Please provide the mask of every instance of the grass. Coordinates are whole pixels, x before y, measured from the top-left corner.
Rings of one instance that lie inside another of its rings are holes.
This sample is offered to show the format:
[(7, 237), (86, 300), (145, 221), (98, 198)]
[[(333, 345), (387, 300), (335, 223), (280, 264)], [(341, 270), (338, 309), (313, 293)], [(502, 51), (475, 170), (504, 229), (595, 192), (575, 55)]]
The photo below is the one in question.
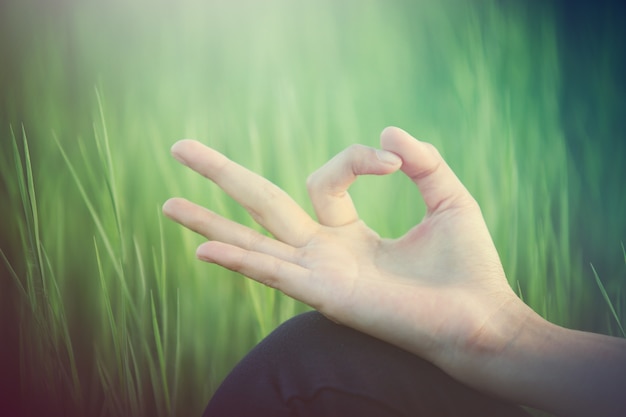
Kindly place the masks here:
[[(193, 258), (201, 238), (164, 219), (159, 208), (169, 196), (181, 195), (256, 228), (244, 211), (213, 186), (172, 161), (167, 149), (181, 137), (196, 137), (273, 180), (311, 212), (304, 186), (307, 175), (344, 147), (356, 142), (375, 146), (382, 127), (395, 124), (435, 144), (480, 203), (512, 285), (528, 304), (552, 321), (577, 328), (621, 335), (626, 309), (624, 238), (626, 199), (621, 192), (625, 151), (623, 143), (613, 143), (623, 103), (605, 81), (621, 76), (610, 60), (619, 44), (606, 34), (594, 38), (603, 48), (588, 53), (598, 59), (584, 61), (591, 78), (572, 79), (555, 12), (550, 6), (486, 2), (480, 6), (450, 2), (332, 2), (243, 1), (226, 4), (185, 0), (174, 6), (166, 2), (66, 2), (53, 9), (35, 0), (6, 2), (0, 15), (0, 26), (21, 48), (0, 45), (11, 58), (2, 69), (2, 139), (0, 147), (1, 202), (0, 252), (7, 277), (0, 299), (15, 329), (19, 351), (18, 374), (24, 395), (42, 394), (42, 404), (23, 398), (28, 412), (61, 410), (67, 415), (198, 415), (222, 379), (249, 348), (281, 322), (307, 307), (266, 288)], [(362, 178), (351, 191), (363, 219), (383, 236), (399, 236), (422, 217), (425, 208), (409, 180), (395, 174), (388, 178)], [(587, 111), (600, 108), (602, 117), (586, 120)], [(590, 89), (577, 97), (581, 85)]]

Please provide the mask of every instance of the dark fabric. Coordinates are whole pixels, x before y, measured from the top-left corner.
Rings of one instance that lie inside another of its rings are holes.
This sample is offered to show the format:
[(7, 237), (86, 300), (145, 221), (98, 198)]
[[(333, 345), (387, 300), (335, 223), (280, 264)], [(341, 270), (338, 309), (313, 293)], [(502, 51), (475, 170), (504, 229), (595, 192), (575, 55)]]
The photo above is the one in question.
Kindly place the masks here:
[(282, 325), (252, 350), (235, 368), (216, 392), (205, 411), (204, 417), (297, 417), (375, 417), (388, 416), (393, 417), (482, 416), (529, 417), (527, 413), (517, 406), (507, 404), (477, 392), (457, 382), (436, 367), (414, 355), (372, 337), (334, 323), (317, 312), (310, 312), (293, 318)]

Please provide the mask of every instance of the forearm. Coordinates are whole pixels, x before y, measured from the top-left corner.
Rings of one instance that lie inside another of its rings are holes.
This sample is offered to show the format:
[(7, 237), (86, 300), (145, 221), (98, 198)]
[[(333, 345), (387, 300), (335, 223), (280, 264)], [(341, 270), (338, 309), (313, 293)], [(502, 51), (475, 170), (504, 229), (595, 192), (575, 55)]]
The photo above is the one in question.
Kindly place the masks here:
[(524, 319), (508, 329), (502, 328), (500, 335), (510, 339), (506, 344), (495, 343), (492, 350), (484, 347), (474, 350), (477, 377), (475, 381), (477, 388), (514, 402), (535, 407), (562, 416), (570, 417), (599, 415), (606, 416), (623, 416), (626, 410), (626, 339), (617, 338), (567, 329), (550, 323), (533, 313), (526, 313)]

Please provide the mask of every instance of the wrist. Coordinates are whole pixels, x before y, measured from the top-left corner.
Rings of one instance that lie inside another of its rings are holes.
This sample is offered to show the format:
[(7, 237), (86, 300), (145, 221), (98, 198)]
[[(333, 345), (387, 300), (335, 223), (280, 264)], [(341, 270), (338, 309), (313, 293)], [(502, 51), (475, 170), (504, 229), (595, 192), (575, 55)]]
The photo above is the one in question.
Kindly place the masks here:
[(493, 311), (489, 313), (489, 319), (482, 322), (475, 330), (468, 334), (466, 339), (461, 341), (453, 358), (449, 363), (444, 365), (444, 369), (462, 382), (479, 390), (505, 398), (509, 398), (506, 392), (502, 392), (504, 387), (500, 382), (510, 380), (510, 374), (517, 372), (514, 368), (517, 364), (516, 359), (520, 352), (526, 351), (529, 346), (537, 346), (538, 342), (553, 331), (556, 326), (542, 318), (515, 295), (511, 294), (509, 298)]
[(607, 336), (568, 329), (549, 322), (534, 312), (520, 300), (518, 304), (513, 302), (486, 325), (483, 334), (469, 340), (465, 347), (462, 372), (458, 378), (474, 388), (517, 404), (526, 405), (564, 416), (587, 416), (591, 415), (620, 416), (626, 408), (626, 400), (623, 396), (623, 388), (626, 383), (626, 340)]

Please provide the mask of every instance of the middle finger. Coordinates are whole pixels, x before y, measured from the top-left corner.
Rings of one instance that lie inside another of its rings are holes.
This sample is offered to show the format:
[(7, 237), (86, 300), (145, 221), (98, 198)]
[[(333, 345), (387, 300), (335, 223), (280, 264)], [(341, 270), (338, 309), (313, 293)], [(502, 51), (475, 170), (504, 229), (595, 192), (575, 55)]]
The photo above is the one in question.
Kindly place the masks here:
[(196, 141), (190, 140), (183, 140), (176, 143), (172, 148), (172, 154), (180, 161), (202, 175), (214, 182), (248, 211), (254, 219), (258, 223), (280, 240), (291, 245), (298, 247), (307, 243), (319, 227), (319, 226), (298, 204), (281, 189), (266, 179), (254, 173), (229, 159), (220, 153)]

